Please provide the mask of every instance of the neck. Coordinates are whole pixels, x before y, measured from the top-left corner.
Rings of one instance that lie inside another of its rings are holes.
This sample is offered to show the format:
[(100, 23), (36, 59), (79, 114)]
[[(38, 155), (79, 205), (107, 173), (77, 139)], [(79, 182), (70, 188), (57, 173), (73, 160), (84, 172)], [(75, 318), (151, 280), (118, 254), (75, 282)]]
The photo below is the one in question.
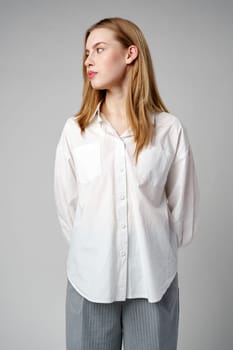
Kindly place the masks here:
[(126, 113), (126, 98), (124, 94), (120, 93), (116, 94), (117, 93), (113, 94), (112, 92), (107, 92), (105, 99), (102, 104), (101, 107), (101, 111), (105, 117), (112, 121), (116, 120), (123, 123), (128, 121), (128, 119)]

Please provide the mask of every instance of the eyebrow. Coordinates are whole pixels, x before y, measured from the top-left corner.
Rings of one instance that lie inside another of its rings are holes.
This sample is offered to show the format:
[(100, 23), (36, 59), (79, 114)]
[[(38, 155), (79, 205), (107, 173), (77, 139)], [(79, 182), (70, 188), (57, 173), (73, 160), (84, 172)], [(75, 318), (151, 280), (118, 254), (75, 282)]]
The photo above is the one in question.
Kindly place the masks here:
[[(97, 45), (102, 44), (108, 44), (105, 42), (102, 41), (95, 43), (93, 46), (94, 49)], [(88, 48), (87, 50), (86, 48), (85, 52), (89, 52)]]

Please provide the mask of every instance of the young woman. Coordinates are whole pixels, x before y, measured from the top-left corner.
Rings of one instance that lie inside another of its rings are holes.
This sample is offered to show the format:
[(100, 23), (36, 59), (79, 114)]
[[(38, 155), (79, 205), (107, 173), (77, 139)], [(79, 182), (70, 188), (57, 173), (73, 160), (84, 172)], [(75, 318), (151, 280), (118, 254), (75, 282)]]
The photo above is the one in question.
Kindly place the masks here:
[(56, 150), (54, 180), (54, 189), (57, 212), (62, 231), (69, 246), (67, 261), (66, 327), (66, 340), (67, 350), (120, 350), (123, 342), (124, 350), (173, 350), (177, 349), (179, 311), (179, 295), (177, 265), (177, 250), (190, 242), (197, 228), (197, 213), (199, 205), (199, 189), (191, 147), (186, 129), (179, 119), (168, 111), (160, 96), (156, 83), (149, 49), (141, 30), (131, 21), (121, 18), (106, 18), (91, 26), (86, 32), (83, 62), (83, 98), (80, 111), (66, 120)]

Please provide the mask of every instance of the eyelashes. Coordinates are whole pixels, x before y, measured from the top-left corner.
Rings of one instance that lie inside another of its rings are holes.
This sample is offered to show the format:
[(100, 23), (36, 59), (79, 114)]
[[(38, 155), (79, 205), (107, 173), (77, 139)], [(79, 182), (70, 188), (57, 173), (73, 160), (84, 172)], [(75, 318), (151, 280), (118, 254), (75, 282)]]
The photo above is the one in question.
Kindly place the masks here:
[(102, 48), (97, 48), (97, 53), (99, 49), (101, 50), (105, 50)]
[[(98, 50), (105, 50), (103, 49), (105, 48), (99, 47), (96, 49), (97, 53), (101, 53), (103, 51), (99, 52)], [(89, 54), (87, 52), (85, 55), (86, 59), (87, 58)]]

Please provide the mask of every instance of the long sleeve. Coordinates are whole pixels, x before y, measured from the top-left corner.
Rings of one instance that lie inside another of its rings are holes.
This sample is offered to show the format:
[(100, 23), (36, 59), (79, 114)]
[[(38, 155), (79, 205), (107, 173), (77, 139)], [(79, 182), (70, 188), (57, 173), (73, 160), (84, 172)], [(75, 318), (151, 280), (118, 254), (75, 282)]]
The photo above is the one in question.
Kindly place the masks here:
[(70, 151), (69, 144), (65, 135), (65, 128), (64, 128), (59, 141), (57, 145), (55, 157), (54, 170), (54, 194), (57, 213), (58, 219), (59, 220), (62, 232), (68, 244), (70, 244), (71, 232), (73, 225), (74, 217), (76, 209), (77, 197), (77, 185), (73, 161)]
[(166, 186), (165, 186), (169, 211), (169, 215), (171, 227), (177, 236), (178, 247), (184, 246), (190, 243), (199, 226), (199, 210), (200, 194), (198, 181), (194, 161), (193, 154), (189, 142), (187, 132), (184, 126), (182, 125), (178, 133), (176, 153), (167, 178)]

